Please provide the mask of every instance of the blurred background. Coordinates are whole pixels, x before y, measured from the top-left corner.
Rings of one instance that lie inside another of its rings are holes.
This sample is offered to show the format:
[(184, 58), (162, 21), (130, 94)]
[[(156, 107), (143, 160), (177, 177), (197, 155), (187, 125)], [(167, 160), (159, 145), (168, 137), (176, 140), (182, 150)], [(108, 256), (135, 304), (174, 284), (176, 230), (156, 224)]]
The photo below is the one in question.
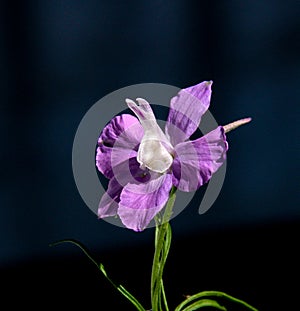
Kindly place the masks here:
[(242, 117), (252, 116), (253, 122), (228, 135), (229, 145), (227, 173), (221, 193), (211, 209), (204, 215), (198, 215), (198, 201), (206, 188), (201, 189), (188, 208), (172, 220), (173, 241), (165, 272), (165, 283), (171, 311), (187, 295), (203, 290), (221, 290), (245, 300), (260, 310), (286, 310), (296, 303), (296, 288), (299, 275), (299, 227), (300, 223), (299, 186), (299, 78), (300, 68), (299, 55), (300, 1), (179, 1), (129, 1), (55, 0), (14, 2), (2, 0), (0, 4), (0, 50), (1, 84), (0, 127), (1, 131), (0, 244), (1, 301), (9, 301), (11, 306), (29, 306), (32, 310), (46, 306), (57, 307), (96, 306), (98, 310), (135, 310), (110, 285), (78, 248), (69, 244), (49, 247), (49, 243), (66, 238), (76, 239), (85, 244), (97, 260), (101, 261), (115, 280), (129, 289), (150, 309), (150, 278), (154, 232), (153, 228), (138, 234), (97, 219), (80, 197), (73, 178), (71, 158), (73, 139), (80, 121), (89, 108), (101, 98), (119, 88), (138, 83), (162, 83), (184, 88), (206, 80), (213, 80), (213, 92), (210, 110), (219, 124), (225, 124)]

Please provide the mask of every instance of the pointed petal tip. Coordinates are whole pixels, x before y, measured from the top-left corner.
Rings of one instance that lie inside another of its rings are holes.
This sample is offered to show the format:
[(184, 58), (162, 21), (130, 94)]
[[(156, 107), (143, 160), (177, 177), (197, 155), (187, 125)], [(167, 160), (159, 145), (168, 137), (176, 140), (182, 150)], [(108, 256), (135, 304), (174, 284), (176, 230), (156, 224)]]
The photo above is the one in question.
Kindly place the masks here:
[(136, 98), (137, 104), (134, 100), (127, 98), (126, 97), (125, 102), (126, 102), (128, 106), (132, 106), (147, 105), (149, 104), (145, 99), (141, 98)]
[(138, 105), (137, 104), (134, 100), (127, 98), (126, 97), (125, 101), (129, 109), (131, 110), (136, 114), (137, 109)]
[(204, 90), (205, 89), (211, 90), (213, 82), (212, 80), (207, 80), (209, 81), (204, 81), (200, 83), (199, 82), (199, 87), (200, 85), (204, 86)]
[(126, 98), (125, 101), (127, 105), (136, 105), (136, 104), (132, 99)]
[(136, 100), (140, 106), (148, 106), (149, 104), (145, 99), (141, 98), (136, 98)]
[(211, 89), (213, 82), (212, 80), (206, 80), (204, 81), (203, 81), (191, 87), (194, 87), (202, 89), (202, 91), (206, 89), (212, 90)]
[(139, 97), (135, 99), (137, 100), (135, 101), (139, 101), (137, 102), (141, 101), (144, 102), (142, 101), (147, 101), (144, 99)]

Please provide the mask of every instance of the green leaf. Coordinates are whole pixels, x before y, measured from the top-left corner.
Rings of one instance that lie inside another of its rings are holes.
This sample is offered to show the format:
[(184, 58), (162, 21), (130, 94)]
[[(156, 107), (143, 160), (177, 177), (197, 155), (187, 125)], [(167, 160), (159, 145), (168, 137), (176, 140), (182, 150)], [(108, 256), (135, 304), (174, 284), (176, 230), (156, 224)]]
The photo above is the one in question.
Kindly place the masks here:
[(227, 309), (223, 306), (220, 305), (217, 301), (209, 299), (201, 299), (186, 307), (183, 311), (191, 311), (198, 310), (201, 308), (206, 307), (210, 307), (214, 308), (218, 310), (226, 311)]
[(146, 310), (136, 298), (121, 285), (118, 285), (114, 283), (108, 275), (105, 269), (103, 264), (101, 263), (98, 264), (92, 257), (84, 246), (79, 242), (75, 240), (71, 239), (64, 239), (51, 244), (48, 246), (55, 246), (64, 243), (70, 243), (75, 245), (81, 249), (84, 253), (97, 267), (102, 273), (105, 277), (112, 285), (115, 288), (126, 298), (135, 306), (137, 310), (142, 311), (146, 311)]
[(217, 298), (225, 299), (237, 304), (241, 305), (249, 310), (254, 311), (258, 311), (258, 310), (244, 301), (242, 300), (229, 295), (223, 292), (217, 291), (204, 291), (190, 296), (180, 304), (176, 307), (175, 311), (187, 311), (186, 306), (192, 302), (197, 299), (203, 299), (208, 297), (216, 299)]

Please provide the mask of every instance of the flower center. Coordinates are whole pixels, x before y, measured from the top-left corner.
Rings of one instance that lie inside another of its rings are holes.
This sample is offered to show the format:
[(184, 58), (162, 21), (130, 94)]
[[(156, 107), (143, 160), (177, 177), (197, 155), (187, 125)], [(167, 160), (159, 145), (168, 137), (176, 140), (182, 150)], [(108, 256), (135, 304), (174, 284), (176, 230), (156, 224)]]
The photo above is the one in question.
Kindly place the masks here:
[(128, 106), (135, 114), (138, 118), (144, 130), (144, 135), (139, 147), (137, 158), (137, 160), (141, 165), (142, 168), (147, 168), (155, 172), (160, 173), (164, 173), (172, 166), (173, 158), (169, 151), (173, 149), (171, 144), (157, 123), (153, 112), (149, 103), (145, 100), (141, 98), (137, 98), (138, 105), (133, 101), (129, 99), (125, 99)]
[(138, 153), (137, 160), (141, 165), (142, 167), (146, 167), (152, 171), (160, 173), (165, 173), (171, 166), (173, 161), (173, 157), (171, 155), (164, 146), (162, 142), (157, 139), (147, 139), (146, 135), (145, 135), (139, 147)]

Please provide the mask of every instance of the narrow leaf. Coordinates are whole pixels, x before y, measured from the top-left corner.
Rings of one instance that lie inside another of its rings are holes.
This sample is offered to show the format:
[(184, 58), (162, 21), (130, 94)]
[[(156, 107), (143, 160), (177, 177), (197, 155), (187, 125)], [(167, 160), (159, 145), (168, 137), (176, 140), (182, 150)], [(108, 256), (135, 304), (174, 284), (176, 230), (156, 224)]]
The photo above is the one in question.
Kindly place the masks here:
[(79, 242), (75, 240), (71, 239), (64, 239), (66, 240), (61, 240), (53, 243), (48, 246), (55, 246), (64, 243), (70, 243), (75, 245), (81, 249), (84, 253), (97, 267), (102, 273), (109, 282), (125, 297), (140, 311), (146, 311), (146, 310), (135, 297), (131, 294), (121, 285), (117, 285), (111, 280), (106, 271), (103, 264), (102, 263), (98, 264), (92, 257), (84, 246)]
[(204, 291), (199, 293), (198, 293), (191, 296), (185, 300), (180, 304), (176, 307), (175, 311), (181, 311), (185, 310), (184, 307), (191, 303), (193, 301), (197, 299), (202, 299), (208, 297), (216, 299), (217, 298), (225, 299), (243, 306), (249, 310), (253, 311), (257, 311), (259, 310), (255, 308), (249, 304), (242, 300), (229, 295), (223, 292), (217, 291)]
[(188, 306), (184, 309), (181, 311), (193, 311), (198, 310), (201, 308), (206, 307), (210, 307), (214, 308), (218, 310), (226, 311), (227, 309), (223, 306), (220, 305), (217, 301), (209, 299), (201, 299)]

